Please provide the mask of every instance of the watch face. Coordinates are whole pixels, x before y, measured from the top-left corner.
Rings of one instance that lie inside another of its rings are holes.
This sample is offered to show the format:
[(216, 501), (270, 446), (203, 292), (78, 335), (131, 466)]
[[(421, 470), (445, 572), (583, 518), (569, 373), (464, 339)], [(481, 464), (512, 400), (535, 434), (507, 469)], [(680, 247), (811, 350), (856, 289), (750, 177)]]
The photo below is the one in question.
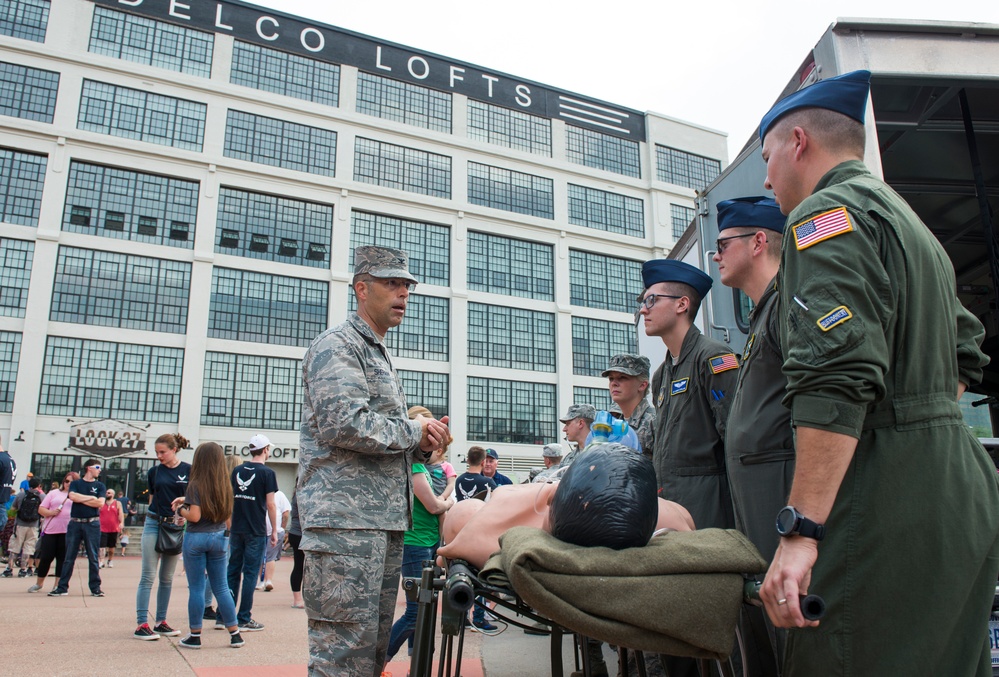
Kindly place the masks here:
[(796, 524), (796, 515), (794, 510), (789, 507), (784, 507), (778, 514), (776, 522), (777, 530), (779, 534), (786, 535), (790, 534), (794, 531)]

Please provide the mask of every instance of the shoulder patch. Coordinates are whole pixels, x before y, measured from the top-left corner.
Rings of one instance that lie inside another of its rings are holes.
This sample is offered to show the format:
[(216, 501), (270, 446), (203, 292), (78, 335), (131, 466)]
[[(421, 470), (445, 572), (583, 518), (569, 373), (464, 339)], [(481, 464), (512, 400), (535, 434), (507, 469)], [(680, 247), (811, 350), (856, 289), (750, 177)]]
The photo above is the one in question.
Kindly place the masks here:
[(738, 361), (733, 353), (725, 354), (710, 358), (709, 363), (712, 373), (715, 374), (721, 373), (725, 371), (738, 368)]
[(689, 378), (683, 378), (672, 382), (671, 387), (670, 395), (673, 396), (685, 392), (687, 389)]
[(800, 251), (820, 242), (854, 230), (845, 206), (820, 214), (794, 226), (793, 231), (797, 249)]
[(839, 306), (817, 320), (817, 324), (822, 331), (826, 332), (838, 325), (850, 320), (853, 316), (850, 310), (845, 306)]

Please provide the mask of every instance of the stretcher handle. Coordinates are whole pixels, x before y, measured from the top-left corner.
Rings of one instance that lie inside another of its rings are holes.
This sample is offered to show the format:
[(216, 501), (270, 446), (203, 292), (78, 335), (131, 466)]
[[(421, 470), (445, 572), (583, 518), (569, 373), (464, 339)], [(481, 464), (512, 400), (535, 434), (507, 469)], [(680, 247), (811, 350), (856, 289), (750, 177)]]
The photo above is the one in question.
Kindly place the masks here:
[[(826, 604), (823, 598), (818, 595), (810, 594), (800, 596), (800, 605), (803, 617), (807, 620), (811, 621), (820, 620), (825, 614), (826, 608)], [(751, 579), (746, 579), (744, 586), (744, 602), (754, 606), (763, 607), (759, 594), (762, 583)]]
[(474, 604), (474, 578), (468, 568), (460, 562), (452, 562), (449, 567), (448, 574), (444, 586), (445, 597), (453, 608), (459, 611), (467, 611)]

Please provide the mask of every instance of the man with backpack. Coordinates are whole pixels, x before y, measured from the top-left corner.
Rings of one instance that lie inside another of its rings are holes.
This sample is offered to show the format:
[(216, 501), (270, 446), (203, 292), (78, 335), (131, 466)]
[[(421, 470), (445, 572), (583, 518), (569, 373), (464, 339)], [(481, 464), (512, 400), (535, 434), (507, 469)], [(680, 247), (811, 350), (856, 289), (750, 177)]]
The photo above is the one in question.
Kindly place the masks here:
[(27, 489), (19, 491), (14, 500), (13, 508), (17, 511), (15, 521), (15, 531), (9, 545), (9, 557), (7, 567), (0, 576), (5, 577), (12, 577), (12, 568), (15, 555), (19, 555), (19, 568), (18, 577), (28, 577), (34, 575), (34, 567), (36, 563), (33, 557), (38, 531), (40, 517), (38, 509), (44, 496), (38, 487), (40, 483), (39, 478), (31, 477)]

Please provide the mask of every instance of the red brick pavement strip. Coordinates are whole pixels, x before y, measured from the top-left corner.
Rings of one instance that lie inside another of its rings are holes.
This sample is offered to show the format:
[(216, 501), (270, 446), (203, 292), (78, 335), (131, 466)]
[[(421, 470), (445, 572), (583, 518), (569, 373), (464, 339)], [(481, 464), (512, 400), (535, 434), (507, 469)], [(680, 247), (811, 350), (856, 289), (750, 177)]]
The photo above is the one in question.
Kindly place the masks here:
[[(181, 636), (141, 642), (132, 638), (135, 627), (135, 597), (141, 566), (140, 557), (115, 558), (115, 569), (101, 569), (104, 598), (92, 598), (87, 587), (87, 566), (85, 558), (77, 559), (68, 597), (49, 597), (45, 594), (54, 587), (55, 579), (50, 575), (40, 593), (27, 594), (35, 578), (0, 578), (0, 638), (4, 666), (35, 666), (32, 671), (69, 677), (91, 677), (98, 674), (137, 674), (161, 676), (234, 677), (301, 677), (307, 674), (308, 647), (305, 610), (291, 608), (289, 577), (292, 565), (289, 557), (278, 562), (273, 592), (255, 592), (253, 618), (267, 626), (263, 632), (244, 633), (245, 647), (235, 650), (228, 647), (227, 633), (214, 630), (211, 621), (204, 626), (202, 650), (181, 648), (178, 641), (187, 635), (187, 581), (179, 565), (175, 575), (167, 622), (182, 632)], [(466, 633), (462, 677), (480, 677), (486, 673), (481, 658), (481, 642), (499, 638), (484, 638), (476, 633)], [(387, 669), (396, 677), (405, 677), (409, 663), (402, 654)], [(155, 614), (155, 583), (150, 600), (150, 614)], [(396, 615), (402, 614), (404, 599), (400, 593)], [(522, 674), (518, 672), (490, 671), (491, 675)]]

